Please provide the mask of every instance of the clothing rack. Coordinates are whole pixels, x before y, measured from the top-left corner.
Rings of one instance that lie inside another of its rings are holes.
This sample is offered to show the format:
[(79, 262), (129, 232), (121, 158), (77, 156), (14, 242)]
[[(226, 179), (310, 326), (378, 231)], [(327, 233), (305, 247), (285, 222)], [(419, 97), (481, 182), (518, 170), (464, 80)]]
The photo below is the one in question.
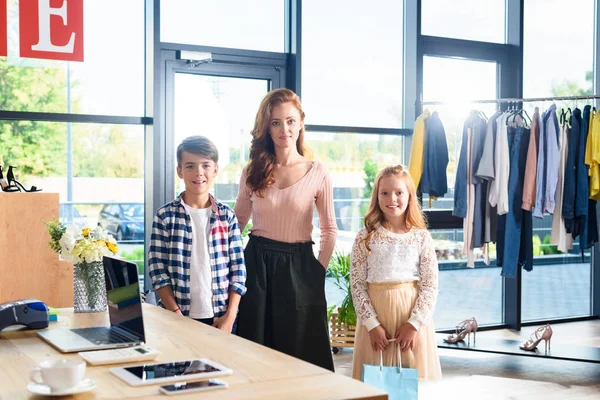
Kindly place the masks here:
[[(563, 96), (549, 97), (527, 98), (503, 98), (483, 100), (456, 101), (459, 103), (480, 104), (489, 103), (510, 103), (531, 102), (554, 101), (588, 100), (596, 99), (600, 99), (600, 95), (583, 95), (581, 96)], [(414, 105), (442, 105), (449, 104), (452, 102), (444, 101), (423, 101), (417, 100)]]

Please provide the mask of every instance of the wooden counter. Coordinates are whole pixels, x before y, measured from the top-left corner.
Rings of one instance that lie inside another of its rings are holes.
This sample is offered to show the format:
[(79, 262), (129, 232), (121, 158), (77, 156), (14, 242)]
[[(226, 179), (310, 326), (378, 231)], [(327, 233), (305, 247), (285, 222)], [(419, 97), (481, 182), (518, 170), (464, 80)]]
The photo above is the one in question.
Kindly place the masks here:
[[(147, 343), (161, 352), (156, 361), (177, 361), (205, 357), (233, 369), (233, 375), (220, 378), (227, 381), (230, 385), (228, 389), (174, 396), (173, 399), (199, 398), (208, 399), (388, 399), (386, 394), (372, 387), (347, 377), (329, 371), (208, 326), (148, 304), (144, 304), (144, 315)], [(0, 399), (8, 400), (40, 398), (29, 394), (26, 387), (29, 382), (29, 371), (42, 360), (58, 358), (78, 358), (77, 353), (63, 355), (42, 340), (32, 331), (0, 332)], [(158, 392), (158, 385), (132, 387), (110, 373), (108, 369), (115, 366), (87, 366), (86, 377), (96, 380), (97, 388), (93, 391), (70, 397), (74, 399), (160, 399), (164, 400), (168, 398)], [(63, 309), (57, 322), (51, 322), (50, 329), (72, 327), (84, 327), (108, 324), (108, 314), (73, 314), (72, 309)]]
[(63, 260), (59, 260), (59, 256), (47, 245), (50, 239), (45, 223), (59, 216), (59, 194), (42, 192), (38, 193), (8, 193), (0, 191), (0, 304), (11, 301), (28, 298), (36, 298), (53, 307), (73, 307), (73, 265)]

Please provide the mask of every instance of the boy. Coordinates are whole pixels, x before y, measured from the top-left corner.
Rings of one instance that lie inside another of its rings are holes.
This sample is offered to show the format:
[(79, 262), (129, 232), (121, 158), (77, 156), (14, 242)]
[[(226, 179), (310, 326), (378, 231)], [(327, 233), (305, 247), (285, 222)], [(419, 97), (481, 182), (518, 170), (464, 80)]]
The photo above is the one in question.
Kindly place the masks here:
[(174, 200), (158, 209), (153, 221), (149, 257), (149, 274), (162, 306), (169, 310), (214, 326), (226, 332), (235, 331), (234, 326), (241, 296), (245, 294), (246, 271), (243, 255), (242, 240), (237, 219), (232, 209), (216, 200), (208, 192), (218, 171), (218, 151), (214, 143), (202, 136), (192, 136), (185, 139), (177, 148), (177, 174), (185, 182), (185, 191)]

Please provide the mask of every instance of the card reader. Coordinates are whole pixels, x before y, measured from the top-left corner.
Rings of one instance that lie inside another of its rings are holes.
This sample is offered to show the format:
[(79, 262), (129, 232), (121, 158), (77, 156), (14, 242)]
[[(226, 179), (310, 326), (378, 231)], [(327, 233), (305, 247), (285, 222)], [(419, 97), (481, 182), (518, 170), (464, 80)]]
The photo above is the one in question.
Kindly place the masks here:
[(36, 299), (24, 299), (1, 304), (0, 305), (0, 331), (8, 327), (19, 325), (24, 326), (24, 329), (40, 329), (47, 328), (49, 323), (49, 313), (48, 308), (44, 302)]

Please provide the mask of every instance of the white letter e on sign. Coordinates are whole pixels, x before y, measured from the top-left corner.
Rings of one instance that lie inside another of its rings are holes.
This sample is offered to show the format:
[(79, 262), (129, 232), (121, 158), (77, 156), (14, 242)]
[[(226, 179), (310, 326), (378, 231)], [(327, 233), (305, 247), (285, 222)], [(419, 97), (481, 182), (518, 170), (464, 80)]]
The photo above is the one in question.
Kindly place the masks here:
[(51, 33), (50, 21), (51, 15), (55, 15), (59, 16), (63, 19), (65, 26), (67, 23), (67, 0), (64, 0), (61, 8), (50, 8), (50, 0), (38, 0), (39, 8), (39, 39), (38, 43), (32, 46), (32, 50), (61, 53), (73, 53), (74, 42), (75, 38), (75, 33), (72, 33), (67, 45), (61, 46), (56, 46), (52, 44), (50, 35)]

